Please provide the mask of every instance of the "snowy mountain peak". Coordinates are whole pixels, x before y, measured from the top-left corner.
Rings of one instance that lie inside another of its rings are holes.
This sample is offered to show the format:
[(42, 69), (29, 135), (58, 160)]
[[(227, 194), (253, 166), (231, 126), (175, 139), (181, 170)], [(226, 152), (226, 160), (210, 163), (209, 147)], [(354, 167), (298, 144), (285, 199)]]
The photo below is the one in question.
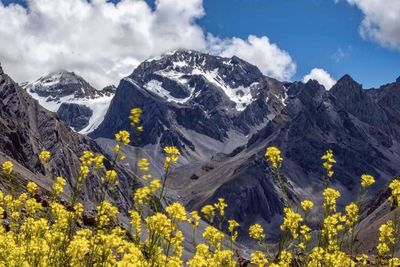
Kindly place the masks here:
[(102, 90), (98, 90), (93, 87), (80, 76), (72, 72), (62, 70), (47, 74), (32, 83), (21, 84), (33, 98), (37, 100), (41, 106), (53, 112), (57, 112), (61, 119), (71, 126), (75, 130), (85, 134), (95, 129), (101, 122), (115, 93), (115, 86), (107, 86)]
[(184, 104), (197, 97), (202, 93), (198, 85), (205, 82), (216, 90), (220, 91), (230, 100), (237, 111), (242, 111), (255, 100), (265, 78), (258, 68), (235, 56), (231, 58), (226, 58), (190, 50), (176, 50), (159, 57), (150, 59), (142, 63), (138, 67), (128, 78), (132, 79), (149, 91), (170, 102), (174, 102), (180, 104)]
[(53, 72), (47, 75), (43, 76), (36, 81), (25, 86), (29, 93), (35, 93), (41, 97), (48, 97), (48, 101), (57, 101), (64, 97), (83, 98), (95, 98), (101, 96), (102, 94), (94, 88), (87, 82), (81, 77), (73, 72), (63, 70), (61, 71)]

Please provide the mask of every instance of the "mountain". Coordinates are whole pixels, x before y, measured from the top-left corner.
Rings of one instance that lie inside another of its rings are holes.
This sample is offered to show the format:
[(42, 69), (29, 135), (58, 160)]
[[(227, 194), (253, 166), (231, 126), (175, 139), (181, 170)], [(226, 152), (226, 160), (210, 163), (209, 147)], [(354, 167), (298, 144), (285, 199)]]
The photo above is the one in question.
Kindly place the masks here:
[[(127, 77), (121, 80), (103, 122), (89, 136), (95, 139), (106, 150), (112, 147), (109, 140), (119, 129), (129, 129), (128, 111), (133, 107), (141, 107), (144, 112), (143, 117), (144, 135), (134, 144), (156, 163), (161, 161), (161, 147), (168, 145), (178, 146), (183, 155), (180, 166), (174, 170), (168, 186), (174, 197), (182, 201), (191, 209), (196, 209), (223, 196), (230, 205), (226, 216), (238, 220), (244, 228), (257, 221), (271, 230), (270, 236), (281, 220), (281, 193), (264, 157), (266, 147), (274, 145), (281, 149), (285, 160), (282, 172), (289, 185), (289, 195), (296, 202), (307, 198), (321, 204), (324, 171), (321, 165), (321, 157), (329, 148), (334, 151), (337, 163), (332, 181), (334, 186), (341, 191), (340, 206), (354, 199), (359, 189), (360, 174), (369, 173), (376, 177), (377, 183), (371, 190), (373, 194), (396, 175), (400, 161), (398, 99), (400, 87), (398, 82), (372, 90), (365, 90), (348, 75), (344, 76), (328, 91), (316, 81), (303, 82), (280, 82), (263, 75), (258, 68), (236, 57), (228, 58), (218, 57), (190, 50), (178, 50), (143, 62)], [(128, 158), (133, 161), (136, 156), (129, 152)]]
[(117, 91), (103, 122), (90, 136), (96, 138), (100, 137), (112, 138), (115, 133), (116, 129), (129, 129), (128, 115), (131, 107), (144, 107), (143, 124), (146, 133), (141, 140), (141, 145), (175, 145), (185, 151), (188, 159), (194, 158), (204, 160), (219, 152), (230, 153), (236, 148), (246, 143), (247, 136), (256, 131), (260, 126), (265, 124), (281, 110), (285, 104), (286, 91), (284, 85), (273, 79), (266, 77), (254, 66), (236, 57), (230, 58), (224, 58), (212, 56), (194, 51), (177, 50), (162, 57), (148, 60), (139, 65), (132, 74), (122, 80), (118, 86)]
[[(67, 181), (64, 198), (68, 199), (69, 195), (80, 165), (79, 158), (85, 150), (90, 150), (96, 153), (105, 153), (93, 140), (74, 132), (52, 112), (45, 109), (5, 73), (0, 66), (0, 125), (1, 129), (0, 148), (0, 162), (7, 160), (13, 160), (15, 167), (13, 182), (16, 186), (15, 191), (23, 191), (28, 181), (34, 181), (47, 193), (54, 182), (52, 177), (61, 176), (65, 177)], [(132, 191), (138, 186), (138, 182), (131, 178), (130, 174), (122, 167), (117, 167), (119, 174), (118, 179), (121, 187), (114, 194), (110, 194), (110, 198), (119, 206), (122, 212), (126, 214), (131, 206), (130, 202)], [(82, 201), (90, 212), (99, 200), (100, 180), (99, 176), (90, 176), (85, 182), (80, 201)], [(49, 166), (52, 174), (46, 172), (38, 157), (39, 152), (43, 150), (50, 150), (52, 157)], [(105, 166), (110, 168), (112, 160), (106, 155)], [(1, 181), (2, 190), (7, 189), (6, 185)]]
[(26, 83), (23, 86), (32, 97), (39, 101), (40, 105), (52, 112), (57, 112), (60, 118), (76, 131), (85, 134), (94, 130), (102, 121), (107, 110), (111, 100), (115, 93), (115, 87), (109, 86), (102, 90), (98, 90), (93, 87), (81, 77), (72, 72), (68, 72), (63, 70), (51, 73), (40, 78), (36, 81), (32, 83)]

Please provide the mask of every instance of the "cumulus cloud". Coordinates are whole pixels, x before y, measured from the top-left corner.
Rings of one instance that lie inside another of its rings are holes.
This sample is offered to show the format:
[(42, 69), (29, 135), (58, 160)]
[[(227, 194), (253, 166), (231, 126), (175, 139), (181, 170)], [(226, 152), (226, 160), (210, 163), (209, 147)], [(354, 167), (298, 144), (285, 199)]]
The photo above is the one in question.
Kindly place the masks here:
[(310, 80), (315, 80), (319, 82), (321, 84), (329, 91), (336, 82), (331, 76), (329, 73), (328, 73), (323, 69), (317, 68), (313, 68), (310, 73), (304, 76), (303, 81), (304, 82), (306, 83), (307, 82)]
[(289, 54), (285, 51), (281, 49), (275, 44), (270, 42), (269, 38), (265, 36), (261, 37), (257, 37), (253, 35), (250, 35), (247, 40), (245, 40), (238, 38), (222, 39), (209, 35), (207, 39), (209, 42), (209, 50), (224, 57), (230, 57), (235, 55), (245, 60), (258, 66), (261, 71), (266, 75), (281, 80), (289, 80), (294, 74), (296, 70), (296, 65)]
[(388, 47), (400, 49), (400, 1), (398, 0), (346, 0), (348, 3), (357, 7), (363, 12), (364, 16), (363, 20), (360, 26), (360, 34), (365, 38), (369, 38), (377, 42), (386, 47)]
[(154, 9), (143, 0), (122, 0), (116, 4), (103, 0), (27, 0), (27, 8), (15, 4), (6, 6), (0, 1), (0, 60), (3, 64), (3, 68), (18, 81), (31, 81), (49, 72), (59, 69), (65, 69), (74, 71), (99, 88), (112, 83), (118, 83), (119, 79), (131, 73), (136, 66), (145, 59), (179, 48), (192, 49), (209, 52), (217, 51), (221, 55), (230, 56), (235, 54), (258, 66), (266, 74), (279, 79), (289, 79), (294, 74), (295, 66), (290, 56), (276, 45), (271, 43), (267, 37), (257, 37), (251, 36), (246, 40), (235, 38), (221, 39), (217, 37), (212, 37), (197, 24), (197, 20), (205, 15), (203, 0), (156, 0)]

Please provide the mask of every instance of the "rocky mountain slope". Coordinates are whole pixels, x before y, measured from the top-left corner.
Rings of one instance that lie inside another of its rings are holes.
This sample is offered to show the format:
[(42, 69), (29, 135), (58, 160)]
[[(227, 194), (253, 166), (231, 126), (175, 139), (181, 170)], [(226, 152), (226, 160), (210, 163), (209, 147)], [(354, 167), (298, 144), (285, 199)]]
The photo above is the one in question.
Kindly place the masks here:
[(60, 118), (76, 131), (85, 134), (94, 130), (101, 122), (115, 93), (115, 87), (109, 86), (99, 91), (93, 87), (81, 77), (72, 72), (61, 71), (51, 73), (40, 78), (36, 81), (32, 83), (27, 83), (23, 85), (27, 92), (45, 108), (53, 112), (57, 112)]
[(217, 57), (193, 51), (178, 50), (142, 63), (133, 73), (121, 81), (103, 122), (90, 136), (106, 147), (110, 147), (108, 138), (112, 138), (118, 129), (129, 129), (128, 115), (131, 107), (141, 107), (144, 111), (143, 119), (144, 133), (140, 142), (135, 143), (156, 163), (160, 162), (161, 148), (166, 145), (177, 145), (183, 153), (181, 164), (174, 172), (169, 187), (190, 209), (199, 209), (202, 205), (214, 201), (219, 197), (224, 197), (230, 205), (227, 212), (227, 217), (238, 219), (244, 228), (256, 221), (273, 230), (281, 217), (281, 193), (264, 157), (265, 147), (272, 145), (279, 146), (285, 159), (283, 173), (290, 186), (290, 195), (294, 200), (311, 199), (318, 203), (321, 199), (323, 169), (320, 158), (327, 149), (333, 149), (337, 162), (333, 185), (342, 192), (340, 204), (353, 200), (359, 189), (359, 176), (364, 173), (376, 175), (377, 183), (372, 192), (380, 188), (397, 173), (400, 161), (398, 101), (400, 86), (399, 81), (375, 90), (366, 91), (348, 75), (343, 76), (329, 92), (316, 81), (285, 83), (266, 77), (254, 66), (236, 57), (228, 58)]
[[(38, 101), (32, 99), (30, 95), (9, 77), (0, 66), (0, 126), (1, 130), (0, 147), (0, 161), (11, 160), (15, 163), (15, 182), (19, 190), (23, 190), (29, 180), (37, 182), (44, 190), (48, 190), (54, 181), (51, 177), (62, 176), (68, 180), (65, 195), (68, 200), (69, 193), (80, 166), (79, 158), (84, 150), (91, 150), (97, 153), (105, 153), (94, 141), (86, 137), (75, 133), (53, 113), (40, 106)], [(111, 197), (125, 214), (131, 206), (130, 202), (132, 191), (138, 184), (123, 168), (118, 168), (120, 189)], [(86, 180), (81, 200), (89, 210), (93, 209), (99, 198), (99, 177), (93, 175)], [(43, 150), (50, 150), (53, 157), (49, 163), (51, 174), (46, 172), (38, 157), (38, 153)], [(107, 157), (105, 161), (105, 167), (110, 167), (111, 162)], [(9, 190), (1, 179), (1, 189)]]

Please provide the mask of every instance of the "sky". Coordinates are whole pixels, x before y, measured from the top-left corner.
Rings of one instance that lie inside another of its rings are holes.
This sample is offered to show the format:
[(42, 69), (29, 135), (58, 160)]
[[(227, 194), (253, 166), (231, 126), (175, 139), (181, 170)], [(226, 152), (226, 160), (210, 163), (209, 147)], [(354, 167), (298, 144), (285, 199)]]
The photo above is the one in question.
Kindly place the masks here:
[(366, 88), (376, 87), (394, 81), (400, 74), (400, 0), (182, 0), (113, 0), (111, 4), (105, 0), (30, 0), (26, 2), (19, 0), (0, 0), (0, 60), (4, 69), (19, 81), (32, 81), (49, 72), (59, 69), (66, 69), (74, 71), (99, 88), (111, 83), (117, 84), (119, 79), (129, 74), (143, 60), (179, 48), (193, 49), (228, 57), (236, 55), (258, 66), (263, 73), (274, 78), (287, 81), (316, 79), (329, 88), (344, 74), (349, 74)]

